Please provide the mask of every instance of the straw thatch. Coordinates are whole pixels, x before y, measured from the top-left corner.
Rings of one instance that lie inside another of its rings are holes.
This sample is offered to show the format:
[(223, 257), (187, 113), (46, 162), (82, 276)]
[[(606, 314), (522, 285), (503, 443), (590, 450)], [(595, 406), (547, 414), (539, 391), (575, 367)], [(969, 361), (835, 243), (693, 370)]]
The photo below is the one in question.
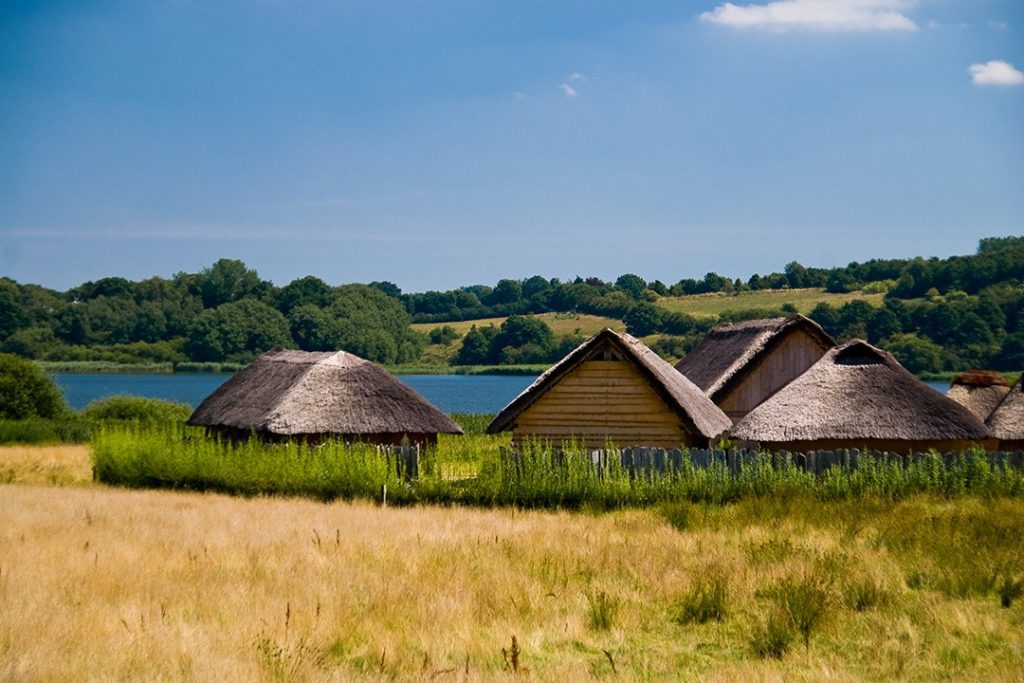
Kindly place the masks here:
[[(677, 422), (696, 442), (706, 444), (729, 428), (731, 422), (700, 389), (637, 339), (627, 334), (605, 329), (586, 341), (536, 379), (533, 383), (500, 412), (487, 429), (489, 434), (513, 429), (517, 418), (557, 385), (562, 379), (587, 362), (610, 354), (631, 364), (668, 410), (676, 416)], [(618, 388), (612, 384), (598, 389), (604, 393), (599, 400), (609, 405), (616, 405)], [(637, 443), (643, 443), (643, 436), (638, 436)]]
[(457, 424), (402, 382), (371, 362), (345, 352), (310, 352), (276, 349), (262, 355), (253, 363), (226, 382), (200, 404), (189, 420), (190, 424), (242, 435), (254, 432), (271, 437), (312, 437), (333, 436), (376, 443), (399, 443), (404, 437), (413, 442), (435, 441), (438, 433), (461, 434), (462, 430)]
[(995, 408), (1010, 390), (1009, 384), (1000, 373), (992, 371), (971, 369), (956, 376), (952, 381), (951, 386), (947, 393), (947, 397), (965, 406), (977, 417), (982, 421), (986, 420)]
[(815, 322), (799, 314), (793, 314), (785, 317), (753, 320), (736, 323), (723, 323), (712, 329), (699, 345), (677, 363), (676, 368), (714, 400), (727, 393), (748, 374), (789, 335), (798, 331), (803, 331), (819, 344), (821, 351), (819, 357), (835, 345), (834, 340)]
[(1004, 450), (1024, 450), (1024, 385), (1024, 374), (1015, 384), (989, 416), (987, 423), (995, 438), (999, 439), (1000, 448)]
[(734, 437), (775, 449), (800, 450), (867, 447), (880, 450), (901, 451), (935, 449), (950, 450), (963, 448), (976, 441), (994, 446), (989, 430), (970, 411), (928, 386), (905, 369), (889, 354), (861, 340), (854, 340), (832, 350), (803, 374), (747, 415), (733, 430)]

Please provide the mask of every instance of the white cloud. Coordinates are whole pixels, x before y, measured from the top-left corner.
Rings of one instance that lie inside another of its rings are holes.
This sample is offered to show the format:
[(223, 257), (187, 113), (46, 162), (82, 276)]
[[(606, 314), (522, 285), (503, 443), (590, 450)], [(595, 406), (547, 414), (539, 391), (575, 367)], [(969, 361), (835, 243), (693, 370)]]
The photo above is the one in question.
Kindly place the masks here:
[(563, 83), (560, 87), (563, 92), (567, 98), (575, 98), (578, 94), (577, 90), (568, 83)]
[(971, 75), (974, 84), (979, 85), (1011, 86), (1024, 85), (1024, 74), (1005, 61), (993, 60), (983, 64), (979, 63), (973, 64), (968, 67), (968, 71)]
[(586, 77), (582, 74), (578, 72), (573, 72), (568, 76), (568, 80), (573, 81), (585, 81)]
[(764, 29), (777, 31), (798, 30), (833, 32), (856, 31), (912, 31), (918, 28), (916, 23), (904, 13), (917, 4), (917, 0), (777, 0), (763, 4), (752, 4), (741, 6), (728, 2), (700, 15), (699, 20), (741, 29), (745, 28)]

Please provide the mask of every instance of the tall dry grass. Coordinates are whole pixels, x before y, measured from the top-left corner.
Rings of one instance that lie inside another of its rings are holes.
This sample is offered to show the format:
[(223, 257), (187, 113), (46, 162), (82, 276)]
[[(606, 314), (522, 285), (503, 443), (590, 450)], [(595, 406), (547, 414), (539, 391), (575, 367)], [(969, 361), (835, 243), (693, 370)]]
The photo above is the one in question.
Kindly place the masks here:
[[(516, 677), (538, 680), (650, 680), (927, 679), (1014, 680), (1024, 668), (1024, 608), (1019, 600), (1003, 609), (993, 589), (960, 580), (976, 573), (1020, 572), (1024, 502), (914, 498), (897, 504), (866, 501), (821, 504), (812, 500), (746, 500), (730, 506), (680, 504), (666, 510), (622, 511), (603, 515), (432, 507), (380, 508), (368, 503), (321, 503), (300, 499), (240, 499), (210, 494), (5, 485), (0, 494), (0, 680), (511, 680)], [(763, 625), (774, 618), (791, 641), (779, 659), (759, 655), (756, 647)], [(680, 618), (687, 602), (710, 586), (723, 607), (705, 620)], [(822, 593), (810, 596), (823, 605), (812, 621), (801, 615), (801, 581)]]

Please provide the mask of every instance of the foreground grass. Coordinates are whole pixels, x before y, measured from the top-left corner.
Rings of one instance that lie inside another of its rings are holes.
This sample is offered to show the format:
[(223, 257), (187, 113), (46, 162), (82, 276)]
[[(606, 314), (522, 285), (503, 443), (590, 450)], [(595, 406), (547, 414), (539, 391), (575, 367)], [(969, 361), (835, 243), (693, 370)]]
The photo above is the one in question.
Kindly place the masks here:
[(56, 446), (0, 446), (0, 483), (45, 484), (63, 486), (82, 486), (92, 483), (92, 461), (89, 447), (82, 445), (60, 445)]
[[(809, 680), (1015, 680), (1024, 666), (1024, 604), (1001, 608), (995, 585), (1004, 576), (1021, 578), (1024, 501), (916, 498), (896, 504), (868, 500), (824, 504), (806, 498), (755, 499), (728, 506), (681, 504), (662, 509), (598, 515), (427, 507), (381, 509), (368, 503), (321, 503), (300, 499), (240, 499), (211, 494), (3, 485), (0, 496), (0, 680), (513, 680), (512, 666), (527, 680)], [(777, 658), (763, 646), (784, 641)]]

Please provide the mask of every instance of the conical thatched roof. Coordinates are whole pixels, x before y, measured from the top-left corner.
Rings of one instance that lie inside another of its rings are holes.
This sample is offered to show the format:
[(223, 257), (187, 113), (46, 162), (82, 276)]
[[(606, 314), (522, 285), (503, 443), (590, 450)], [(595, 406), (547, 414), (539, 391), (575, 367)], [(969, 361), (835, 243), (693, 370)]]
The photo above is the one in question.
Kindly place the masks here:
[(461, 428), (445, 414), (426, 401), (406, 385), (373, 363), (346, 352), (310, 352), (276, 349), (262, 355), (219, 388), (199, 405), (188, 422), (193, 425), (226, 428), (286, 436), (331, 434), (352, 435), (463, 433)]
[(982, 421), (986, 420), (1010, 389), (1004, 377), (999, 372), (972, 369), (956, 375), (946, 396), (966, 407), (977, 417)]
[(815, 322), (799, 314), (793, 314), (785, 317), (753, 320), (736, 323), (723, 323), (713, 328), (698, 346), (677, 363), (676, 370), (682, 373), (714, 400), (724, 395), (747, 375), (764, 357), (790, 333), (796, 330), (803, 330), (820, 344), (822, 352), (835, 346), (834, 340)]
[(488, 434), (508, 430), (518, 415), (531, 405), (562, 377), (584, 362), (593, 350), (606, 343), (618, 350), (624, 358), (633, 364), (670, 409), (680, 417), (687, 430), (696, 436), (712, 440), (731, 426), (731, 421), (699, 388), (637, 339), (627, 334), (605, 329), (586, 341), (541, 375), (525, 390), (500, 412), (487, 428)]
[(989, 429), (968, 410), (925, 384), (904, 368), (889, 354), (861, 340), (854, 340), (830, 351), (804, 373), (752, 411), (736, 425), (732, 435), (743, 440), (770, 443), (835, 441), (933, 442), (978, 441), (991, 439)]
[(1024, 385), (1024, 374), (1022, 376), (994, 410), (988, 419), (987, 423), (995, 437), (1002, 441), (1024, 442)]

